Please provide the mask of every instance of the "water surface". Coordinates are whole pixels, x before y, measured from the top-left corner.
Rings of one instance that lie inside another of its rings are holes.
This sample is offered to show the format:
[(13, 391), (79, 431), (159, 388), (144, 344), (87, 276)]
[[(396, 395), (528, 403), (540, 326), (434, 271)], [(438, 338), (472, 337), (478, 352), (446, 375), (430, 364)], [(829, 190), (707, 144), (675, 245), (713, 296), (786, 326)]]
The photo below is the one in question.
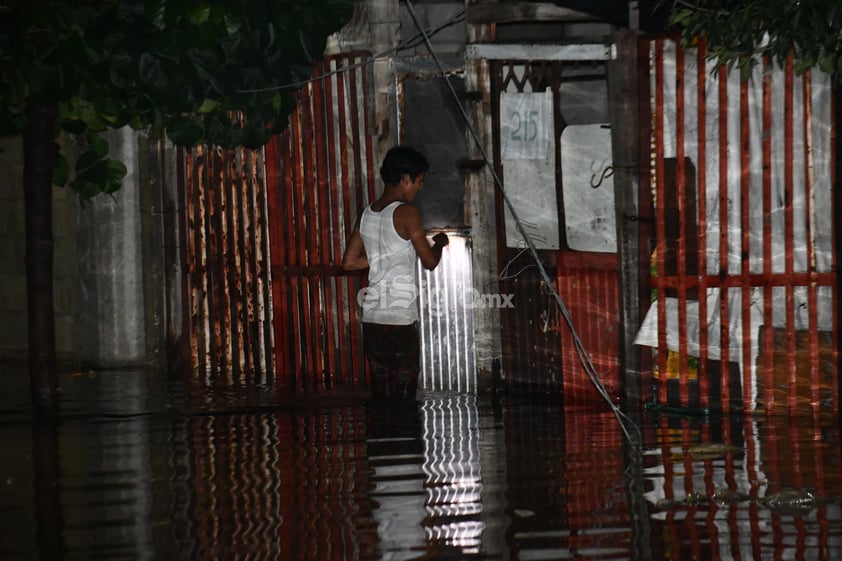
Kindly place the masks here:
[(612, 411), (602, 405), (566, 411), (553, 400), (422, 392), (416, 404), (376, 407), (359, 391), (333, 391), (326, 395), (286, 396), (266, 387), (211, 387), (173, 382), (160, 372), (124, 371), (62, 376), (60, 417), (57, 423), (33, 423), (25, 374), (8, 368), (0, 400), (0, 529), (0, 559), (137, 560), (385, 560), (400, 559), (601, 560), (698, 559), (703, 560), (842, 559), (842, 529), (839, 424), (833, 419), (740, 416), (724, 418), (646, 414), (637, 420), (644, 442), (639, 450), (629, 445)]

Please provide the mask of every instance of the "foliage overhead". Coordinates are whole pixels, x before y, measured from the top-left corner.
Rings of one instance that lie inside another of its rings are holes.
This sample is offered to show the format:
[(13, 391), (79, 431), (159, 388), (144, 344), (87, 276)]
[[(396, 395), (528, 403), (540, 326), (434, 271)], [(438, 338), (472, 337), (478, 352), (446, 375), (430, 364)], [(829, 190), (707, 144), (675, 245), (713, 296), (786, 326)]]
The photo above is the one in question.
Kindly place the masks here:
[(283, 129), (294, 106), (290, 85), (310, 78), (311, 63), (322, 56), (327, 37), (350, 19), (354, 0), (102, 0), (48, 1), (0, 0), (0, 136), (17, 136), (24, 130), (25, 107), (29, 104), (56, 104), (59, 109), (59, 128), (72, 134), (83, 150), (73, 175), (63, 157), (55, 168), (54, 181), (61, 186), (74, 176), (69, 184), (84, 196), (118, 189), (126, 169), (120, 163), (105, 159), (109, 146), (94, 133), (127, 125), (160, 139), (164, 134), (177, 145), (186, 146), (208, 143), (226, 147), (242, 145), (251, 148), (262, 146), (271, 136)]
[(802, 72), (810, 68), (817, 67), (838, 80), (842, 79), (842, 2), (838, 0), (659, 0), (662, 5), (667, 4), (671, 6), (669, 22), (680, 31), (684, 44), (692, 44), (698, 37), (705, 37), (710, 58), (721, 64), (739, 67), (743, 76), (747, 76), (758, 59), (766, 56), (780, 64), (792, 55), (796, 71)]

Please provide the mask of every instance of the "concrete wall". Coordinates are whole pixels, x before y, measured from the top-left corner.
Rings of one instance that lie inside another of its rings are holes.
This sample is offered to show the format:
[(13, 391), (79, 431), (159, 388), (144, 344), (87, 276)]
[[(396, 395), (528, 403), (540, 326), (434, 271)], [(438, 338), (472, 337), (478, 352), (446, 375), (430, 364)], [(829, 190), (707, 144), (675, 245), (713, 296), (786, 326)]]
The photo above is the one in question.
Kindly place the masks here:
[[(174, 342), (180, 334), (180, 267), (178, 260), (175, 152), (170, 145), (142, 138), (130, 128), (104, 133), (110, 147), (109, 156), (121, 160), (129, 169), (122, 188), (113, 195), (100, 195), (83, 202), (70, 188), (54, 188), (54, 288), (57, 355), (61, 369), (104, 368), (144, 365), (165, 365), (173, 361)], [(25, 361), (27, 357), (27, 329), (23, 171), (22, 145), (20, 139), (0, 140), (0, 359)]]

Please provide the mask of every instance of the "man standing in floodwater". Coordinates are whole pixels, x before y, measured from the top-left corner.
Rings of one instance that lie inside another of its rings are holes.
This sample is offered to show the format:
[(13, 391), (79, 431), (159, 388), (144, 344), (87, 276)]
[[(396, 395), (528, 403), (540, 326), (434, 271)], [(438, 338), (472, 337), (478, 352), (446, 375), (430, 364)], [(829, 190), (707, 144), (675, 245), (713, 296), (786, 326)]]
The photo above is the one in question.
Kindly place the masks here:
[(415, 266), (417, 257), (426, 269), (433, 270), (440, 261), (443, 249), (450, 241), (445, 233), (434, 235), (432, 247), (428, 242), (420, 211), (411, 204), (417, 193), (422, 188), (429, 163), (425, 156), (409, 146), (395, 146), (388, 151), (379, 170), (385, 188), (380, 198), (363, 210), (347, 243), (342, 262), (343, 269), (351, 271), (368, 268), (368, 287), (361, 292), (364, 351), (372, 371), (372, 393), (375, 398), (415, 398), (420, 367), (420, 344)]

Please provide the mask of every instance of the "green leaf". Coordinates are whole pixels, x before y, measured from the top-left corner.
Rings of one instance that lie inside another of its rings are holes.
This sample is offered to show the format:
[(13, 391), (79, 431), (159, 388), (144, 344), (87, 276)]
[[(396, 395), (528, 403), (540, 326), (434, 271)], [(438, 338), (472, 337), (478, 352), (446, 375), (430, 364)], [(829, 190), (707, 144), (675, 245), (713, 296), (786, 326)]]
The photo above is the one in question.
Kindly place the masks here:
[(233, 143), (233, 133), (234, 125), (225, 111), (217, 111), (205, 119), (205, 130), (207, 139), (210, 143), (217, 144), (221, 146), (231, 146)]
[(166, 16), (167, 12), (166, 8), (167, 0), (146, 0), (144, 3), (144, 11), (147, 18), (154, 26), (160, 30), (163, 30), (166, 26)]
[(82, 189), (85, 194), (90, 193), (113, 193), (120, 189), (123, 180), (127, 172), (125, 165), (116, 160), (105, 159), (97, 161), (93, 166), (78, 172), (77, 178), (71, 185), (77, 190)]
[(83, 200), (92, 198), (94, 196), (102, 192), (98, 184), (84, 179), (76, 178), (68, 186), (76, 192)]
[(219, 106), (218, 102), (212, 99), (205, 98), (202, 102), (200, 106), (195, 111), (200, 114), (206, 114), (210, 113), (215, 110)]
[(201, 140), (203, 132), (202, 128), (198, 123), (191, 119), (182, 116), (178, 116), (171, 119), (166, 126), (166, 134), (174, 144), (181, 146), (194, 146)]
[(224, 22), (226, 31), (229, 37), (235, 37), (239, 34), (241, 29), (243, 25), (242, 21), (236, 14), (226, 13), (223, 17)]
[(153, 54), (146, 52), (141, 55), (139, 61), (139, 76), (141, 81), (152, 86), (160, 89), (164, 89), (168, 82), (161, 63), (161, 60)]
[(82, 120), (67, 119), (62, 122), (61, 127), (64, 130), (72, 134), (76, 135), (80, 135), (85, 132), (87, 128), (86, 124)]
[(190, 8), (188, 16), (189, 20), (195, 25), (199, 26), (208, 22), (211, 11), (211, 7), (205, 3), (200, 3)]
[(99, 135), (89, 130), (86, 135), (86, 139), (88, 143), (88, 152), (92, 153), (98, 158), (104, 157), (108, 152), (108, 144), (106, 140)]

